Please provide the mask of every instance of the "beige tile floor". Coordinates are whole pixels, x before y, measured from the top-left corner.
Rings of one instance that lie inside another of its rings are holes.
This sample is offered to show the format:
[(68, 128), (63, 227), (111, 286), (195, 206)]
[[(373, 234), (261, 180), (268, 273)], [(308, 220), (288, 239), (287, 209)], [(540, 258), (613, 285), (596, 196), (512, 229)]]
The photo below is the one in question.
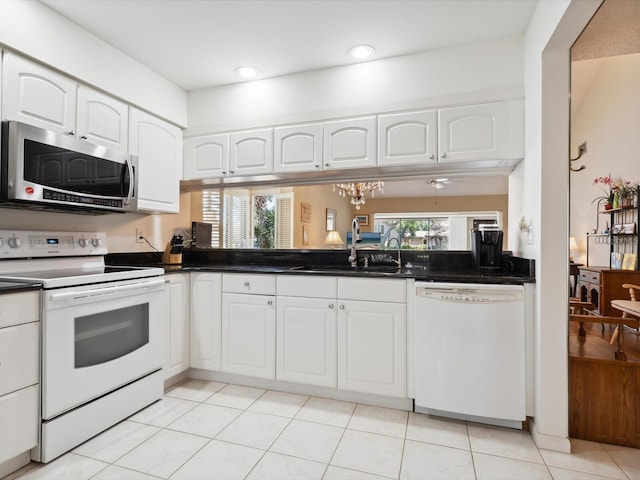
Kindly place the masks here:
[(8, 478), (15, 479), (123, 480), (166, 479), (186, 480), (247, 479), (421, 479), (508, 479), (512, 480), (537, 479), (576, 480), (621, 479), (640, 480), (640, 450), (575, 440), (572, 455), (537, 449), (527, 432), (439, 418), (403, 411), (214, 382), (190, 380), (167, 392), (165, 398), (46, 465), (33, 464)]

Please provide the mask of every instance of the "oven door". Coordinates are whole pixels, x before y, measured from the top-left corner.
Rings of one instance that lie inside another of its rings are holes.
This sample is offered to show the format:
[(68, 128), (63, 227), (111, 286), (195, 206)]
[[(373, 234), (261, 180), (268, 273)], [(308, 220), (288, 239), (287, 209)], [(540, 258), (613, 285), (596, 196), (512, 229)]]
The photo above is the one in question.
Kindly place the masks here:
[(160, 369), (163, 365), (164, 277), (150, 278), (48, 290), (44, 291), (42, 384), (43, 392), (43, 418), (47, 420)]

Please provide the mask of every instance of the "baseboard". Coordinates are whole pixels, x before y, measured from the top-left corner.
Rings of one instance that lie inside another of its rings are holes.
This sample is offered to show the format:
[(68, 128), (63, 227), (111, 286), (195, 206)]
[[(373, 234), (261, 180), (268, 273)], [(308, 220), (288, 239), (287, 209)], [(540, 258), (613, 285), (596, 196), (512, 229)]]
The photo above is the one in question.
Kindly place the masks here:
[(571, 453), (571, 445), (569, 437), (564, 437), (553, 435), (544, 434), (539, 432), (533, 418), (530, 423), (530, 432), (535, 444), (538, 448), (566, 453)]

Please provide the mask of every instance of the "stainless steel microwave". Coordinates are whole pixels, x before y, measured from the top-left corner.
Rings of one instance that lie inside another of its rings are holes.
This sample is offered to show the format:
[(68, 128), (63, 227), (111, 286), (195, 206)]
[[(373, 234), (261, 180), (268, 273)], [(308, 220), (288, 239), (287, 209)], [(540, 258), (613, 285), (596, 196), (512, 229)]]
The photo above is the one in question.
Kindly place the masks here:
[(137, 184), (136, 168), (137, 157), (72, 137), (14, 121), (4, 121), (1, 128), (0, 206), (7, 206), (82, 213), (132, 212), (137, 210), (136, 188)]

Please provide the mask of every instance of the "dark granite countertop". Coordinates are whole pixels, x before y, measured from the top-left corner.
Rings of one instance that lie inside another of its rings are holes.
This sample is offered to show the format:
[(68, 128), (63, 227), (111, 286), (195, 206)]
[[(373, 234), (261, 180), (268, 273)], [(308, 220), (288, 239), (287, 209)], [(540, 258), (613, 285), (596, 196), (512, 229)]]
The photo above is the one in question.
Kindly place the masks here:
[(42, 284), (38, 283), (22, 282), (0, 281), (0, 294), (15, 293), (22, 291), (34, 290), (38, 290), (42, 288)]
[[(432, 251), (402, 251), (403, 268), (399, 269), (390, 265), (373, 265), (366, 269), (361, 263), (358, 268), (351, 268), (346, 261), (345, 251), (291, 250), (185, 249), (183, 253), (183, 265), (163, 265), (160, 252), (108, 254), (105, 261), (111, 265), (140, 265), (162, 267), (167, 274), (181, 272), (201, 271), (239, 273), (303, 275), (348, 276), (368, 278), (412, 278), (417, 281), (459, 283), (513, 284), (535, 283), (533, 260), (524, 259), (505, 254), (503, 260), (504, 268), (498, 272), (482, 274), (471, 267), (470, 252)], [(385, 254), (395, 256), (395, 251), (384, 251)]]

